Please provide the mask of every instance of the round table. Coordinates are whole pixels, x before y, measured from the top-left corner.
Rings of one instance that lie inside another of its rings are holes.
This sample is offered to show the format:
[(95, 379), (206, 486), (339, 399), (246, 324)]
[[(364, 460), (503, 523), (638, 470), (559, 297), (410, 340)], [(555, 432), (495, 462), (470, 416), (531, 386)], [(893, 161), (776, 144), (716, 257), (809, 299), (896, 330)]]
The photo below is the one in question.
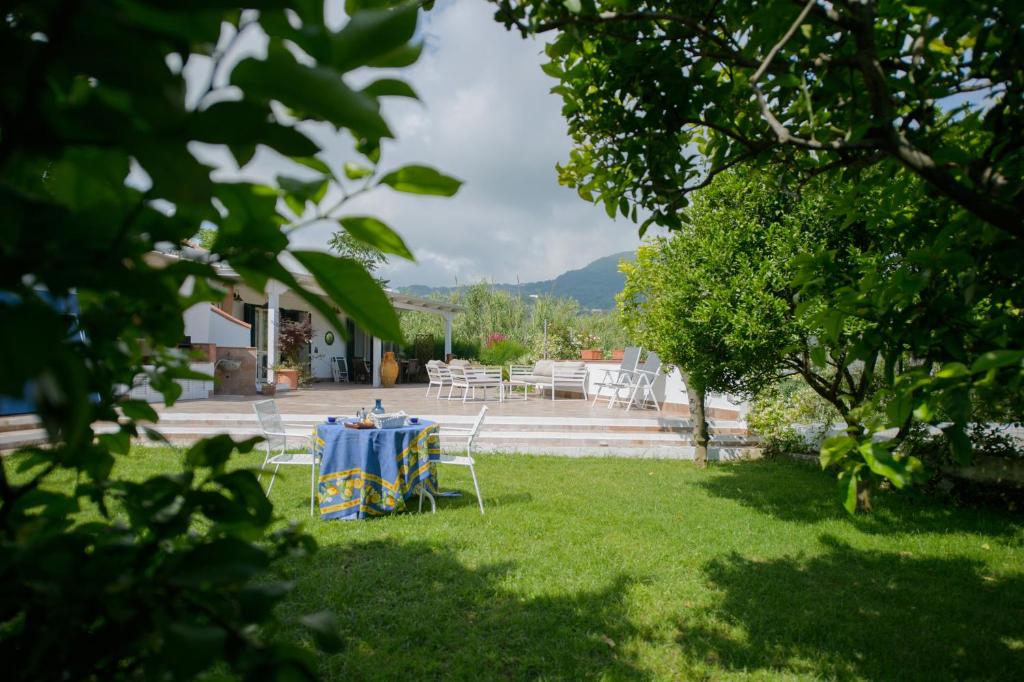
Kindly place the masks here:
[(437, 493), (436, 467), (433, 461), (440, 455), (438, 424), (422, 419), (419, 423), (388, 429), (354, 429), (346, 427), (342, 422), (320, 424), (315, 428), (314, 442), (321, 455), (318, 495), (321, 519), (358, 519), (386, 514), (406, 508), (406, 501), (422, 489), (427, 494)]

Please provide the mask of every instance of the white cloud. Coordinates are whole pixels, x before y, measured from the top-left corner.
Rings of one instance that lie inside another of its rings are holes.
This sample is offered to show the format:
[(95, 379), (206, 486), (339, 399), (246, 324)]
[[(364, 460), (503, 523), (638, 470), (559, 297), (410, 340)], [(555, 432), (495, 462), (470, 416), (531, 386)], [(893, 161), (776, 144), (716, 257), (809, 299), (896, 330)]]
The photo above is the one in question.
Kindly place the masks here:
[[(545, 279), (612, 253), (637, 247), (636, 226), (624, 220), (610, 221), (602, 209), (581, 201), (574, 191), (557, 185), (555, 164), (567, 158), (571, 143), (560, 113), (561, 99), (549, 93), (554, 81), (541, 73), (542, 44), (508, 32), (492, 18), (493, 5), (462, 0), (441, 4), (425, 16), (423, 29), (428, 45), (418, 64), (400, 73), (420, 95), (422, 103), (394, 99), (386, 101), (383, 110), (398, 139), (384, 145), (383, 167), (423, 162), (466, 181), (460, 193), (450, 199), (397, 194), (385, 188), (350, 203), (350, 212), (375, 214), (401, 233), (417, 256), (418, 264), (394, 262), (384, 274), (394, 285), (419, 284), (449, 285), (484, 279), (500, 282)], [(331, 229), (324, 225), (304, 229), (293, 238), (304, 247), (323, 248)], [(334, 138), (325, 142), (333, 166), (354, 158), (350, 140)]]

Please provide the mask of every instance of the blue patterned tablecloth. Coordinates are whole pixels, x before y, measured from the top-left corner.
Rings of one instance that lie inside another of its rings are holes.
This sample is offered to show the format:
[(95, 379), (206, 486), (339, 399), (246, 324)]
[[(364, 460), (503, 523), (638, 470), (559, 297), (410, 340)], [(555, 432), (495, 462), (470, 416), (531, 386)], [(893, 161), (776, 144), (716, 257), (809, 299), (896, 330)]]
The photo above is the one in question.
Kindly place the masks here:
[(318, 491), (320, 511), (322, 519), (358, 519), (385, 514), (406, 508), (406, 500), (418, 494), (419, 486), (423, 485), (428, 492), (437, 493), (436, 465), (429, 460), (438, 457), (440, 452), (438, 424), (423, 419), (419, 424), (389, 429), (350, 429), (341, 424), (320, 424), (315, 429), (314, 440), (322, 455)]

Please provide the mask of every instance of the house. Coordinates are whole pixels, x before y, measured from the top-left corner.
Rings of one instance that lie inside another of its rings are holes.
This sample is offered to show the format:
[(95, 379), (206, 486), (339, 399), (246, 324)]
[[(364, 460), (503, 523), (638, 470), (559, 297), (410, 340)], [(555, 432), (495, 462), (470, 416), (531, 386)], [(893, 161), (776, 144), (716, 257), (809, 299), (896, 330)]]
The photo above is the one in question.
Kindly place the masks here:
[[(275, 382), (274, 367), (280, 357), (276, 331), (282, 319), (311, 320), (312, 336), (309, 346), (301, 355), (314, 379), (332, 379), (332, 358), (345, 357), (351, 374), (357, 376), (366, 363), (373, 386), (380, 384), (379, 370), (383, 353), (394, 348), (361, 328), (339, 311), (339, 315), (345, 322), (345, 330), (334, 329), (322, 314), (282, 283), (271, 280), (263, 293), (249, 287), (227, 263), (217, 263), (218, 272), (234, 284), (230, 284), (224, 300), (217, 303), (199, 303), (184, 313), (185, 333), (188, 344), (205, 352), (215, 366), (219, 393), (254, 393), (262, 385)], [(445, 355), (451, 352), (452, 318), (461, 308), (448, 303), (411, 296), (386, 290), (386, 294), (396, 310), (433, 313), (445, 319)], [(206, 260), (209, 252), (193, 246), (155, 251), (150, 254), (150, 263), (169, 263), (179, 259)], [(294, 261), (281, 261), (304, 288), (330, 301), (314, 279)]]

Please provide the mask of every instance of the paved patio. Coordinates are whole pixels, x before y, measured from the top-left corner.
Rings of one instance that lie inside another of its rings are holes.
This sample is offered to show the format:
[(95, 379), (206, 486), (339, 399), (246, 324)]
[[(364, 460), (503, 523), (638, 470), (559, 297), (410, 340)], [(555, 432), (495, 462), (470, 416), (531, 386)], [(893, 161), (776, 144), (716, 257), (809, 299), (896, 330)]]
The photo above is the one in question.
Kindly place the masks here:
[[(372, 409), (377, 398), (381, 399), (387, 411), (403, 410), (411, 415), (431, 416), (472, 416), (478, 413), (482, 404), (489, 407), (488, 418), (501, 417), (552, 418), (637, 419), (642, 420), (663, 417), (679, 424), (686, 421), (681, 415), (660, 413), (652, 409), (626, 411), (623, 407), (607, 408), (603, 400), (592, 408), (590, 399), (560, 397), (552, 402), (549, 393), (542, 396), (532, 393), (525, 401), (518, 387), (513, 397), (506, 396), (505, 402), (498, 402), (493, 389), (489, 391), (490, 399), (463, 402), (459, 399), (446, 400), (444, 391), (440, 400), (434, 398), (436, 387), (431, 389), (431, 398), (425, 398), (427, 384), (399, 384), (389, 388), (374, 388), (360, 384), (317, 383), (307, 388), (280, 393), (274, 396), (282, 414), (329, 415), (348, 416), (363, 408)], [(180, 413), (226, 414), (252, 411), (252, 403), (266, 399), (262, 396), (216, 396), (207, 400), (182, 401), (170, 408), (161, 408), (161, 414)]]

